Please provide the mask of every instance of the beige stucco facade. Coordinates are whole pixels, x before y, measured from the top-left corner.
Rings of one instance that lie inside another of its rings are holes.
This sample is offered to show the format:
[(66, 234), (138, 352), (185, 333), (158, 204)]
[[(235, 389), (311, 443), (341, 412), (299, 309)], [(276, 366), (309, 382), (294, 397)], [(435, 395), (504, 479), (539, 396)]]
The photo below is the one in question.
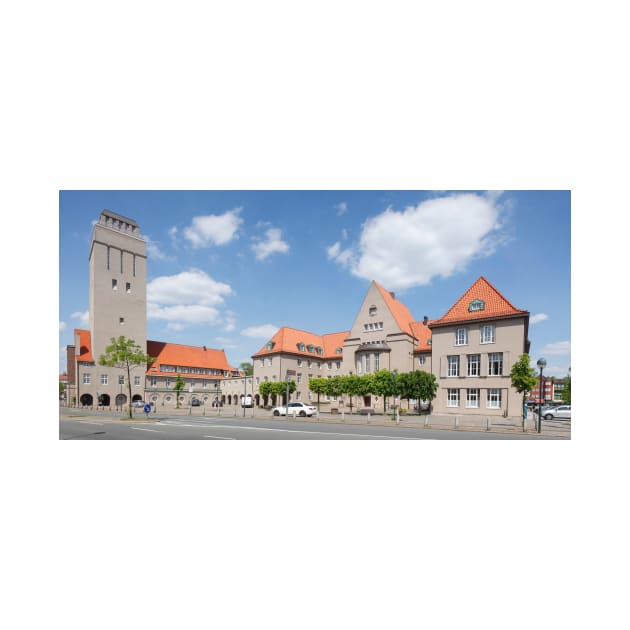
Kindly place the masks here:
[[(432, 352), (435, 375), (440, 386), (433, 407), (435, 413), (493, 416), (520, 416), (523, 398), (511, 386), (510, 372), (514, 364), (525, 350), (526, 339), (525, 334), (527, 324), (526, 317), (467, 322), (432, 328)], [(486, 339), (482, 339), (482, 327), (486, 327)]]

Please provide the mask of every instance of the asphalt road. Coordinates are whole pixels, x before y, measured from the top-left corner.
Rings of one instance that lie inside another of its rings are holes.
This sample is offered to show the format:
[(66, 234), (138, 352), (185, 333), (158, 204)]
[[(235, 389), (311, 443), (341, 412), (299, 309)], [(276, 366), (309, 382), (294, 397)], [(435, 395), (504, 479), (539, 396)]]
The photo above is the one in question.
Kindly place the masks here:
[(377, 426), (321, 423), (317, 422), (247, 418), (236, 418), (224, 419), (185, 417), (128, 420), (96, 415), (68, 414), (60, 418), (60, 439), (65, 440), (215, 440), (386, 440), (434, 439), (473, 440), (554, 439), (560, 439), (552, 436), (527, 435), (516, 433), (497, 433), (473, 431), (412, 428), (391, 426)]

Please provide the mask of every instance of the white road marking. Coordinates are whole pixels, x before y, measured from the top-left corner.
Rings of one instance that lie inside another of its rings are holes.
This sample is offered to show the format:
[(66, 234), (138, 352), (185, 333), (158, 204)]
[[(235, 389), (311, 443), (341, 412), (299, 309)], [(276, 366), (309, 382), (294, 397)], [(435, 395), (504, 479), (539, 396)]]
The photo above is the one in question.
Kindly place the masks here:
[(79, 423), (90, 424), (94, 425), (103, 426), (103, 423), (94, 422), (90, 421), (78, 421)]
[(235, 429), (263, 431), (273, 431), (293, 433), (321, 434), (323, 435), (336, 436), (364, 437), (377, 439), (414, 440), (418, 438), (411, 438), (392, 436), (382, 436), (369, 434), (325, 432), (317, 431), (294, 430), (274, 428), (252, 427), (244, 427), (236, 425), (210, 425), (210, 428)]
[(235, 440), (235, 438), (226, 437), (220, 436), (215, 436), (205, 435), (201, 437), (214, 439), (229, 440)]
[(160, 431), (151, 429), (134, 427), (130, 427), (131, 429), (144, 431), (155, 432), (162, 432)]

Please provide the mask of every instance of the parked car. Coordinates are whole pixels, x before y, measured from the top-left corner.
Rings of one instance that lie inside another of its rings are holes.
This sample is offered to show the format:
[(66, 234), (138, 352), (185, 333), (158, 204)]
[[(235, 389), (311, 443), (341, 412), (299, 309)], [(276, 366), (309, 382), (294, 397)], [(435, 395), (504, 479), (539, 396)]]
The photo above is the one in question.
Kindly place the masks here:
[[(312, 417), (317, 411), (316, 407), (299, 402), (288, 403), (288, 416), (295, 415), (302, 417)], [(287, 416), (287, 407), (276, 407), (271, 411), (274, 416)]]
[(201, 400), (195, 398), (191, 400), (191, 406), (201, 406)]
[(143, 401), (139, 400), (137, 401), (133, 401), (131, 404), (132, 408), (144, 408), (145, 404), (147, 404)]
[(571, 419), (571, 405), (562, 405), (555, 407), (550, 407), (542, 410), (542, 414), (545, 419), (549, 420), (557, 418), (562, 419)]

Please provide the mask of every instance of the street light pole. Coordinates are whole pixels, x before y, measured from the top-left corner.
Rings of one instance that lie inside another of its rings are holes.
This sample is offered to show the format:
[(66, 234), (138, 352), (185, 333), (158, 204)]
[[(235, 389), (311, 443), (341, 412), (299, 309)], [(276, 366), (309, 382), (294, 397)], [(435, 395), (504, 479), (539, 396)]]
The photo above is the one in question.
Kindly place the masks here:
[(543, 370), (547, 363), (544, 358), (540, 358), (537, 362), (537, 366), (539, 367), (540, 371), (539, 397), (539, 410), (538, 427), (537, 432), (541, 434), (542, 420), (542, 411), (543, 389)]

